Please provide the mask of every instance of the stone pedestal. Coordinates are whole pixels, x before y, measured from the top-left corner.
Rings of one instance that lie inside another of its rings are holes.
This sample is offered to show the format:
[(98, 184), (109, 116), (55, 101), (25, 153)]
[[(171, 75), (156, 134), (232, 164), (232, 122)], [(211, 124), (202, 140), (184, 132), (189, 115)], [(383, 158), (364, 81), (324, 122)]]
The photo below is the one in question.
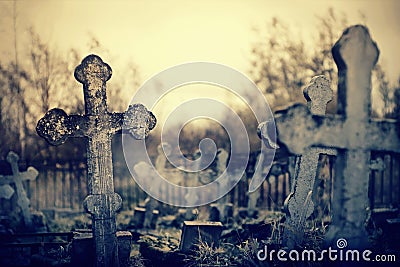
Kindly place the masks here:
[[(74, 236), (72, 241), (71, 256), (71, 266), (94, 266), (96, 257), (94, 244), (93, 237), (92, 233), (86, 233), (78, 233)], [(118, 257), (120, 266), (128, 266), (132, 242), (132, 236), (130, 232), (124, 231), (118, 231), (116, 234), (118, 245)]]
[(189, 221), (185, 221), (183, 225), (181, 240), (180, 245), (180, 250), (185, 252), (186, 251), (190, 251), (194, 247), (201, 242), (213, 247), (219, 247), (219, 238), (220, 238), (223, 226), (221, 222), (209, 222)]

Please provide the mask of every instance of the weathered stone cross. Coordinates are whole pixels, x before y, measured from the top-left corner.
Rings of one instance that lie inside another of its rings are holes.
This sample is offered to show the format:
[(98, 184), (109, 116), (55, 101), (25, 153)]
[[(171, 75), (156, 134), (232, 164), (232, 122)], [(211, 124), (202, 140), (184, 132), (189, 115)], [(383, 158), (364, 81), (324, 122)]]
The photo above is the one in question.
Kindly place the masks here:
[(384, 151), (400, 153), (400, 144), (399, 135), (395, 121), (383, 120), (379, 121), (370, 119), (371, 95), (371, 72), (378, 58), (379, 51), (375, 43), (371, 40), (367, 27), (357, 25), (346, 29), (342, 36), (332, 49), (333, 56), (339, 71), (338, 102), (338, 115), (332, 116), (316, 116), (305, 107), (296, 104), (275, 116), (279, 140), (286, 145), (291, 152), (298, 155), (306, 155), (310, 148), (333, 148), (337, 150), (337, 158), (335, 164), (335, 174), (333, 184), (332, 223), (325, 238), (327, 245), (333, 245), (340, 237), (348, 240), (348, 248), (364, 248), (368, 246), (365, 224), (368, 213), (368, 185), (370, 169), (370, 157), (371, 151)]
[(92, 216), (93, 223), (92, 229), (95, 242), (96, 258), (96, 266), (118, 266), (118, 256), (116, 232), (116, 211), (121, 207), (121, 197), (114, 192), (111, 143), (112, 137), (118, 131), (127, 131), (137, 139), (142, 139), (146, 137), (149, 131), (155, 127), (156, 120), (153, 114), (140, 104), (131, 105), (125, 113), (111, 113), (107, 111), (106, 94), (106, 81), (110, 79), (112, 72), (110, 66), (103, 62), (101, 58), (95, 55), (88, 55), (75, 70), (75, 77), (83, 86), (85, 106), (85, 115), (67, 115), (63, 110), (55, 108), (47, 112), (43, 118), (39, 120), (36, 130), (40, 136), (44, 138), (52, 145), (62, 144), (69, 137), (87, 137), (88, 142), (87, 147), (88, 182), (89, 194), (84, 201), (84, 207)]
[(25, 226), (29, 229), (32, 224), (30, 209), (30, 202), (26, 194), (23, 184), (23, 180), (35, 180), (39, 173), (34, 167), (28, 167), (27, 172), (20, 172), (18, 165), (19, 156), (15, 152), (10, 151), (7, 155), (6, 160), (10, 163), (12, 170), (13, 175), (9, 176), (4, 176), (0, 175), (0, 187), (4, 193), (4, 198), (9, 198), (14, 194), (14, 190), (9, 184), (15, 183), (17, 198), (17, 204), (21, 209), (24, 221)]
[[(331, 148), (311, 147), (307, 147), (301, 156), (295, 170), (295, 175), (291, 192), (285, 202), (285, 208), (287, 215), (284, 231), (283, 240), (285, 246), (292, 249), (301, 244), (304, 236), (307, 218), (310, 217), (314, 210), (313, 196), (313, 192), (315, 185), (315, 181), (318, 169), (319, 158), (320, 154), (335, 155), (337, 154), (336, 150)], [(325, 115), (327, 105), (332, 99), (333, 95), (333, 91), (330, 87), (330, 81), (324, 76), (316, 76), (311, 80), (309, 85), (304, 90), (304, 95), (307, 101), (308, 108), (312, 115), (321, 116)]]

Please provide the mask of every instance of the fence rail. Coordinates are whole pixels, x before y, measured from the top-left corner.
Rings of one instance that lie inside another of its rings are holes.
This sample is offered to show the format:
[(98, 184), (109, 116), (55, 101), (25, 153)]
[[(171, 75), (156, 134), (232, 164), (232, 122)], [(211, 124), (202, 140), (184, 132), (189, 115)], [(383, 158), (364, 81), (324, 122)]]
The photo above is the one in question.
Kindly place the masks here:
[[(87, 176), (86, 164), (82, 162), (71, 161), (60, 164), (34, 164), (40, 173), (35, 181), (24, 181), (24, 187), (30, 200), (31, 206), (34, 210), (57, 209), (79, 211), (83, 211), (82, 203), (87, 194)], [(371, 171), (369, 192), (371, 209), (385, 207), (398, 208), (400, 203), (400, 155), (392, 153), (372, 152), (371, 159), (375, 162), (378, 158), (382, 159), (384, 168)], [(282, 209), (284, 201), (290, 192), (291, 176), (292, 178), (290, 164), (295, 165), (294, 157), (274, 165), (279, 171), (271, 172), (275, 175), (270, 174), (259, 189), (259, 198), (257, 204), (258, 208), (269, 210), (278, 210)], [(132, 209), (147, 197), (146, 193), (137, 185), (127, 169), (123, 164), (114, 164), (115, 190), (123, 199), (123, 210)], [(319, 182), (316, 193), (318, 206), (330, 211), (331, 184), (334, 174), (333, 169), (334, 157), (320, 158)], [(254, 163), (249, 164), (246, 175), (225, 198), (238, 207), (246, 207), (248, 202), (248, 187), (253, 170)], [(17, 203), (15, 194), (10, 200), (0, 199), (0, 206), (3, 212), (9, 210)], [(173, 197), (174, 192), (166, 192)]]

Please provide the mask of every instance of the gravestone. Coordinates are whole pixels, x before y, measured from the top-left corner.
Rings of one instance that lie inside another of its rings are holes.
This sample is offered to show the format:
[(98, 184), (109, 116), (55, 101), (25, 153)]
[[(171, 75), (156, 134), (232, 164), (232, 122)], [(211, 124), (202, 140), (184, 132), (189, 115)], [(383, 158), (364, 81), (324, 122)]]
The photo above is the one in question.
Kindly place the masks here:
[[(158, 211), (156, 211), (159, 205), (158, 201), (153, 198), (154, 197), (148, 196), (145, 203), (145, 210), (143, 226), (145, 228), (155, 228), (156, 222), (153, 220), (157, 220)], [(158, 155), (156, 159), (155, 166), (156, 169), (162, 177), (166, 177), (166, 160), (167, 160), (166, 156), (169, 156), (171, 152), (171, 148), (169, 144), (167, 143), (162, 143), (164, 144), (160, 144), (157, 148), (158, 152)], [(158, 179), (154, 178), (153, 181)], [(165, 150), (165, 154), (164, 156), (164, 152)], [(154, 186), (158, 186), (157, 184)], [(149, 175), (149, 173), (146, 174)]]
[(146, 202), (145, 205), (145, 210), (143, 226), (145, 228), (150, 228), (154, 229), (156, 226), (159, 212), (155, 209), (159, 206), (157, 201), (154, 199), (150, 197), (149, 197)]
[[(133, 218), (131, 222), (135, 227), (136, 228), (143, 228), (155, 229), (157, 224), (157, 222), (159, 215), (159, 211), (157, 210), (152, 210), (152, 212), (151, 213), (147, 212), (146, 208), (139, 207), (135, 207), (134, 209)], [(145, 218), (146, 214), (148, 217), (148, 214), (151, 214), (151, 216), (145, 224)]]
[(248, 198), (247, 207), (247, 213), (249, 217), (253, 218), (257, 217), (258, 213), (257, 207), (257, 203), (261, 195), (259, 189), (257, 189), (257, 190), (250, 193), (249, 191), (247, 194)]
[(213, 163), (209, 165), (210, 162), (214, 162), (216, 158), (216, 154), (212, 145), (205, 143), (203, 151), (198, 150), (194, 153), (193, 157), (196, 161), (193, 167), (197, 170), (202, 170), (194, 172), (196, 179), (192, 181), (192, 183), (188, 186), (198, 186), (205, 185), (212, 182), (217, 174), (217, 170), (214, 168), (216, 167)]
[(72, 241), (71, 250), (71, 266), (93, 266), (94, 264), (94, 259), (96, 258), (95, 249), (93, 241), (93, 235), (90, 233), (76, 233)]
[[(258, 212), (257, 207), (257, 203), (261, 195), (261, 187), (259, 187), (259, 188), (252, 192), (248, 192), (247, 194), (248, 198), (247, 207), (248, 216), (252, 217), (253, 219), (257, 214)], [(256, 166), (261, 166), (260, 168), (256, 168), (256, 169), (253, 175), (252, 179), (263, 180), (269, 174), (264, 171), (263, 164), (265, 156), (265, 155), (262, 150), (258, 156), (257, 159)]]
[(116, 235), (117, 235), (118, 246), (119, 260), (120, 267), (131, 266), (129, 262), (131, 250), (132, 248), (132, 235), (130, 232), (126, 231), (118, 231)]
[(337, 156), (335, 164), (335, 173), (333, 185), (332, 216), (332, 224), (329, 228), (325, 238), (327, 246), (333, 246), (338, 238), (345, 238), (348, 243), (348, 248), (363, 248), (368, 246), (365, 224), (368, 213), (368, 184), (370, 168), (370, 157), (371, 151), (383, 151), (400, 153), (400, 145), (396, 122), (392, 120), (374, 120), (370, 119), (371, 95), (371, 72), (377, 60), (379, 51), (375, 43), (371, 39), (367, 28), (360, 25), (347, 28), (339, 40), (331, 50), (339, 71), (338, 96), (338, 114), (331, 116), (324, 116), (314, 115), (308, 108), (301, 105), (295, 105), (279, 113), (275, 117), (279, 140), (295, 155), (305, 155), (313, 148), (333, 148), (337, 150)]
[(59, 145), (65, 142), (68, 137), (87, 137), (87, 145), (88, 187), (89, 194), (84, 201), (84, 207), (92, 216), (92, 227), (95, 244), (96, 266), (118, 266), (118, 254), (116, 230), (116, 212), (120, 208), (122, 200), (120, 196), (114, 192), (111, 142), (113, 135), (122, 131), (131, 134), (136, 139), (144, 139), (150, 130), (154, 128), (156, 120), (153, 114), (140, 104), (131, 105), (125, 113), (110, 113), (107, 108), (106, 93), (106, 83), (111, 77), (112, 71), (109, 65), (103, 62), (101, 58), (95, 55), (88, 55), (75, 70), (74, 75), (77, 81), (83, 84), (85, 107), (85, 115), (67, 115), (63, 110), (56, 108), (49, 111), (39, 121), (36, 128), (38, 134), (52, 145)]
[[(217, 161), (216, 176), (217, 178), (223, 175), (223, 174), (226, 170), (228, 158), (229, 156), (226, 150), (222, 148), (219, 148), (217, 152)], [(230, 185), (231, 182), (232, 184), (232, 179), (229, 179), (233, 176), (227, 175), (228, 179), (217, 180), (218, 191), (218, 195), (222, 195), (222, 192), (226, 192), (225, 188)], [(228, 197), (224, 196), (217, 201), (220, 203), (225, 203), (227, 202), (227, 198)]]
[[(285, 202), (286, 219), (283, 238), (283, 244), (291, 249), (298, 245), (302, 244), (305, 231), (306, 221), (314, 211), (313, 192), (316, 185), (315, 181), (317, 178), (318, 172), (319, 158), (321, 154), (332, 155), (336, 155), (336, 150), (331, 148), (310, 147), (305, 149), (296, 166), (294, 180), (291, 192)], [(326, 106), (332, 99), (333, 95), (333, 91), (330, 87), (330, 81), (324, 76), (316, 76), (311, 80), (309, 85), (304, 90), (304, 95), (307, 101), (307, 106), (313, 116), (324, 116), (326, 111)]]
[[(93, 240), (93, 234), (85, 229), (79, 229), (74, 232), (74, 238), (72, 239), (71, 254), (71, 266), (93, 266), (95, 263), (95, 248)], [(118, 231), (116, 234), (118, 246), (118, 250), (119, 266), (129, 266), (128, 262), (130, 257), (131, 248), (132, 242), (132, 233), (125, 231)]]
[(189, 221), (185, 221), (183, 225), (182, 233), (181, 238), (179, 249), (184, 252), (187, 252), (191, 250), (196, 249), (196, 245), (201, 245), (201, 243), (206, 244), (211, 247), (219, 247), (219, 240), (222, 232), (223, 226), (221, 222), (209, 222)]
[[(234, 176), (226, 172), (226, 168), (229, 155), (225, 149), (221, 148), (217, 150), (217, 162), (216, 160), (217, 165), (216, 172), (215, 177), (216, 175), (217, 189), (217, 194), (222, 196), (222, 192), (226, 192), (226, 188), (232, 186)], [(225, 195), (212, 204), (210, 206), (208, 219), (211, 221), (221, 221), (226, 222), (232, 217), (230, 213), (230, 209), (232, 205), (231, 203), (228, 203), (228, 195)], [(220, 176), (223, 179), (219, 179)]]
[(217, 176), (220, 176), (226, 169), (227, 164), (229, 155), (227, 151), (225, 149), (221, 148), (217, 150)]
[(156, 170), (160, 173), (161, 176), (166, 177), (168, 176), (168, 172), (166, 170), (167, 156), (170, 156), (172, 149), (170, 145), (168, 143), (164, 142), (163, 143), (157, 146), (157, 150), (158, 154), (155, 162), (155, 166)]
[(223, 223), (227, 225), (231, 225), (233, 223), (234, 209), (234, 205), (231, 203), (226, 203), (224, 206), (223, 213), (224, 217), (223, 218)]
[(135, 163), (134, 170), (136, 175), (140, 177), (146, 177), (146, 180), (142, 181), (147, 184), (145, 186), (149, 186), (151, 190), (154, 190), (151, 192), (155, 192), (160, 193), (161, 191), (159, 184), (156, 179), (152, 176), (153, 172), (153, 166), (144, 161), (141, 161), (136, 164)]
[(11, 166), (12, 171), (13, 175), (8, 176), (4, 176), (0, 175), (0, 198), (10, 199), (14, 193), (14, 189), (10, 185), (11, 183), (15, 185), (17, 200), (17, 204), (21, 209), (22, 215), (24, 222), (26, 228), (30, 229), (32, 225), (32, 218), (30, 210), (30, 201), (27, 196), (26, 192), (23, 185), (23, 181), (29, 180), (31, 181), (36, 179), (39, 173), (34, 167), (28, 167), (27, 172), (20, 172), (18, 165), (19, 156), (15, 152), (10, 151), (7, 155), (6, 159)]
[(210, 204), (208, 211), (209, 217), (208, 215), (208, 220), (211, 221), (218, 221), (222, 222), (226, 225), (229, 225), (233, 223), (234, 209), (234, 205), (231, 203), (212, 203), (214, 204)]
[(221, 221), (221, 217), (222, 215), (220, 211), (220, 208), (218, 204), (211, 204), (210, 207), (209, 211), (209, 215), (208, 220), (216, 222)]
[[(154, 228), (154, 222), (157, 218), (158, 212), (156, 210), (159, 205), (158, 201), (152, 197), (148, 196), (145, 201), (145, 209), (135, 209), (134, 216), (134, 224), (140, 228), (142, 227), (147, 228)], [(153, 166), (150, 165), (144, 161), (140, 161), (139, 163), (135, 164), (134, 169), (136, 174), (140, 177), (146, 177), (150, 184), (150, 191), (159, 194), (165, 193), (158, 181), (158, 176), (154, 174)], [(164, 178), (168, 176), (168, 172), (166, 170), (166, 156), (169, 156), (171, 152), (171, 148), (168, 143), (164, 143), (157, 146), (158, 155), (155, 162), (155, 168), (159, 175)]]

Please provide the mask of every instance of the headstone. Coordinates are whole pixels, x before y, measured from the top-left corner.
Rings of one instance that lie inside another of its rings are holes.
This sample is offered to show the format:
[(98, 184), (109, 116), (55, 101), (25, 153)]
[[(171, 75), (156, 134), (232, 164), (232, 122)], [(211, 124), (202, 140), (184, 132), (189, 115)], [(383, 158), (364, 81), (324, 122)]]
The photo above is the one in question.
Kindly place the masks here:
[(215, 166), (213, 164), (209, 165), (209, 163), (214, 161), (217, 154), (213, 151), (214, 147), (206, 143), (205, 147), (203, 151), (197, 150), (194, 155), (193, 154), (195, 161), (196, 159), (194, 166), (195, 170), (202, 170), (200, 171), (196, 171), (194, 176), (197, 178), (191, 182), (193, 183), (189, 186), (199, 186), (207, 184), (213, 181), (213, 178), (215, 178), (216, 173), (214, 168), (211, 167)]
[(227, 163), (229, 155), (225, 149), (221, 148), (217, 150), (217, 176), (221, 175), (226, 169), (227, 165)]
[[(229, 156), (227, 152), (222, 148), (219, 148), (217, 152), (217, 165), (216, 174), (218, 190), (218, 195), (222, 195), (223, 193), (221, 192), (226, 192), (226, 188), (229, 187), (232, 182), (232, 176), (227, 173), (226, 174), (228, 179), (218, 179), (219, 177), (223, 178), (225, 177), (221, 177), (226, 170), (228, 158)], [(227, 202), (227, 198), (228, 197), (224, 196), (218, 200), (218, 203), (225, 203)]]
[(231, 224), (233, 221), (233, 215), (234, 211), (233, 204), (231, 203), (221, 203), (217, 202), (212, 204), (209, 207), (209, 215), (208, 220), (211, 221), (219, 221), (224, 223), (225, 224)]
[(258, 214), (257, 203), (260, 197), (260, 189), (257, 189), (257, 190), (250, 193), (250, 192), (247, 193), (248, 199), (247, 207), (248, 211), (248, 216), (252, 217), (250, 218), (255, 218), (257, 215)]
[[(132, 223), (135, 227), (136, 228), (146, 228), (155, 229), (156, 227), (159, 214), (159, 210), (154, 210), (150, 213), (146, 211), (146, 208), (136, 207), (135, 209), (134, 207), (134, 212), (133, 216)], [(148, 214), (152, 214), (151, 218), (148, 218), (148, 222), (145, 226), (145, 216)]]
[[(157, 208), (159, 206), (157, 201), (153, 198), (150, 196), (148, 196), (145, 203), (145, 210), (143, 226), (145, 228), (152, 228), (154, 229), (156, 224), (153, 220), (158, 218), (154, 216), (154, 212)], [(158, 152), (158, 157), (157, 155), (155, 166), (157, 171), (162, 177), (166, 177), (166, 170), (165, 170), (167, 157), (171, 152), (171, 148), (169, 144), (167, 143), (162, 143), (164, 144), (160, 144), (157, 148)], [(151, 180), (157, 180), (156, 176), (155, 178)], [(154, 186), (159, 186), (156, 184), (154, 184)], [(158, 214), (158, 211), (155, 213)], [(165, 150), (165, 154), (164, 156), (164, 152)]]
[(114, 192), (111, 142), (113, 135), (121, 131), (131, 133), (135, 139), (144, 139), (149, 131), (154, 128), (156, 120), (153, 114), (140, 104), (131, 105), (125, 113), (108, 113), (106, 98), (106, 83), (111, 77), (112, 71), (109, 65), (103, 62), (101, 58), (95, 55), (90, 55), (85, 58), (75, 70), (75, 77), (83, 86), (85, 105), (85, 115), (67, 115), (63, 110), (56, 108), (49, 111), (39, 121), (36, 128), (39, 135), (44, 138), (52, 145), (59, 145), (65, 142), (68, 137), (87, 137), (88, 190), (89, 194), (84, 201), (84, 207), (92, 216), (92, 226), (95, 243), (96, 266), (118, 266), (118, 253), (116, 231), (116, 212), (121, 206), (121, 197)]
[(211, 204), (210, 207), (209, 216), (208, 220), (216, 222), (221, 221), (221, 213), (218, 204)]
[[(336, 155), (336, 150), (329, 148), (321, 148), (311, 147), (306, 149), (300, 158), (295, 170), (295, 175), (291, 192), (285, 201), (286, 219), (283, 238), (283, 244), (287, 247), (291, 249), (302, 244), (305, 231), (306, 221), (314, 211), (313, 192), (316, 184), (315, 181), (317, 179), (319, 159), (321, 154)], [(324, 116), (326, 111), (326, 106), (332, 99), (333, 95), (333, 91), (330, 87), (330, 83), (325, 76), (316, 76), (311, 80), (309, 85), (304, 90), (304, 95), (307, 101), (307, 105), (311, 113), (316, 116)]]
[(182, 251), (186, 252), (191, 250), (196, 249), (196, 245), (202, 243), (206, 244), (211, 247), (219, 247), (219, 241), (223, 227), (222, 222), (209, 222), (189, 221), (185, 221), (183, 225), (182, 233), (181, 238), (179, 249)]
[(326, 246), (333, 245), (340, 238), (345, 238), (349, 244), (347, 248), (362, 248), (368, 246), (367, 233), (364, 226), (368, 213), (368, 188), (370, 157), (371, 151), (383, 151), (400, 153), (400, 145), (396, 122), (387, 120), (370, 120), (371, 94), (371, 72), (377, 60), (379, 52), (375, 43), (371, 39), (366, 27), (358, 25), (346, 29), (340, 39), (333, 48), (332, 52), (339, 71), (338, 100), (338, 115), (330, 116), (321, 116), (315, 115), (307, 108), (301, 105), (295, 105), (279, 113), (275, 117), (279, 140), (295, 155), (305, 155), (313, 148), (334, 148), (338, 151), (335, 166), (335, 174), (333, 186), (332, 217), (332, 224), (329, 228), (326, 237)]
[(20, 172), (18, 165), (19, 156), (15, 152), (10, 151), (6, 158), (11, 166), (12, 171), (13, 175), (8, 176), (4, 176), (0, 175), (0, 198), (10, 199), (14, 193), (14, 189), (9, 184), (15, 184), (17, 199), (17, 203), (21, 210), (25, 226), (30, 229), (32, 225), (32, 221), (30, 209), (30, 201), (27, 196), (26, 192), (23, 185), (23, 181), (29, 180), (31, 181), (36, 179), (39, 173), (34, 167), (28, 167), (27, 172)]
[(35, 232), (39, 233), (48, 232), (48, 229), (47, 218), (42, 211), (34, 211), (31, 213), (32, 223), (32, 230)]
[(154, 229), (156, 227), (156, 223), (158, 215), (158, 210), (155, 209), (158, 207), (158, 202), (154, 199), (152, 197), (148, 197), (146, 200), (145, 209), (144, 219), (143, 226), (145, 228), (150, 228)]
[[(136, 175), (142, 177), (146, 177), (150, 184), (150, 191), (159, 194), (163, 194), (164, 190), (158, 182), (158, 176), (154, 174), (153, 168), (154, 167), (143, 161), (141, 161), (135, 165), (134, 168)], [(171, 146), (167, 143), (162, 144), (158, 145), (157, 149), (158, 153), (155, 164), (155, 168), (159, 175), (165, 178), (167, 174), (165, 168), (167, 157), (171, 152)], [(145, 199), (144, 219), (143, 223), (138, 224), (146, 228), (152, 228), (151, 223), (153, 219), (153, 211), (157, 209), (158, 203), (153, 197), (149, 196)]]
[(156, 159), (155, 166), (156, 170), (158, 171), (161, 176), (166, 177), (167, 175), (166, 169), (167, 155), (168, 157), (171, 153), (172, 148), (171, 147), (168, 143), (165, 142), (159, 145), (158, 144), (157, 150), (158, 154)]
[[(95, 262), (95, 250), (92, 231), (88, 229), (76, 229), (74, 232), (74, 236), (72, 240), (71, 251), (71, 266), (94, 266)], [(132, 243), (132, 233), (125, 231), (118, 231), (116, 234), (118, 246), (118, 250), (119, 266), (129, 266), (129, 261)]]
[[(261, 187), (258, 188), (258, 189), (252, 192), (247, 192), (248, 200), (247, 207), (248, 211), (248, 215), (251, 217), (255, 217), (258, 212), (257, 207), (257, 203), (261, 195)], [(262, 168), (256, 168), (255, 172), (252, 179), (262, 180), (269, 174), (264, 172), (264, 168), (260, 167)], [(261, 152), (258, 156), (256, 166), (263, 163), (264, 162), (264, 158), (265, 156), (263, 152)], [(264, 166), (262, 165), (261, 165), (259, 166)]]
[(197, 219), (199, 215), (199, 210), (196, 208), (187, 208), (185, 209), (184, 210), (183, 216), (184, 220), (185, 221), (194, 220), (198, 220)]
[(237, 215), (239, 219), (246, 219), (250, 216), (249, 215), (247, 207), (239, 207), (238, 210)]
[(136, 164), (135, 164), (134, 168), (135, 174), (141, 177), (145, 177), (147, 178), (143, 181), (149, 184), (148, 185), (150, 188), (152, 193), (153, 192), (160, 193), (161, 191), (161, 189), (158, 182), (157, 183), (157, 179), (150, 174), (153, 174), (153, 166), (144, 161), (141, 161)]
[(234, 211), (234, 207), (232, 203), (226, 203), (224, 206), (223, 212), (224, 214), (223, 222), (226, 224), (232, 224), (233, 222)]
[(117, 233), (118, 249), (119, 263), (121, 267), (130, 266), (129, 262), (131, 249), (132, 249), (132, 235), (130, 232), (126, 231), (118, 231)]
[(79, 234), (75, 236), (74, 237), (72, 241), (71, 250), (71, 266), (94, 266), (96, 257), (92, 234), (91, 233), (87, 233), (85, 234)]

